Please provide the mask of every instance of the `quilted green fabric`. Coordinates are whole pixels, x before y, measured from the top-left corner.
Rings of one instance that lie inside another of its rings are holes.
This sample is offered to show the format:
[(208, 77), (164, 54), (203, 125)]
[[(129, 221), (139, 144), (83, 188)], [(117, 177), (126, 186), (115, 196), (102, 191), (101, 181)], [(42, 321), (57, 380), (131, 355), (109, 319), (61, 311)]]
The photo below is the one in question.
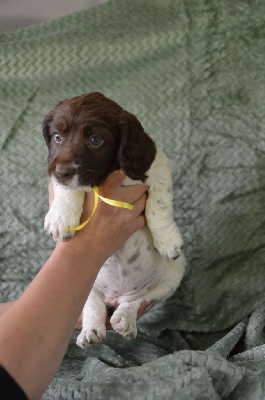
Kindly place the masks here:
[(179, 290), (165, 304), (157, 306), (139, 321), (139, 337), (134, 341), (126, 341), (114, 332), (109, 332), (106, 342), (101, 347), (84, 350), (75, 347), (75, 333), (61, 367), (45, 394), (44, 399), (209, 399), (265, 399), (264, 295), (265, 277), (265, 133), (265, 79), (264, 75), (265, 55), (264, 0), (141, 0), (112, 0), (104, 4), (50, 22), (0, 35), (0, 243), (0, 301), (16, 299), (34, 277), (53, 249), (53, 242), (43, 231), (43, 221), (47, 208), (46, 147), (41, 134), (42, 118), (57, 100), (91, 91), (101, 91), (138, 117), (144, 127), (170, 159), (173, 173), (175, 218), (183, 235), (189, 267)]

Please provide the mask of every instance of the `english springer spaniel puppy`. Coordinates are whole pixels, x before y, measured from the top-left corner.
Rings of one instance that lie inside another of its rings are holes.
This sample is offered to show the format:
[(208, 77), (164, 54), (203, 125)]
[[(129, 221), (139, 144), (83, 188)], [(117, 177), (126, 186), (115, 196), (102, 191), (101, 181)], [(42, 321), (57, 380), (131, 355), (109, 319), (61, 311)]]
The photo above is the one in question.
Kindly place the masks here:
[(143, 129), (136, 117), (123, 109), (116, 103), (97, 91), (62, 101), (55, 106), (46, 116), (43, 123), (43, 134), (49, 150), (48, 161), (48, 174), (53, 182), (55, 197), (52, 205), (45, 219), (45, 228), (56, 241), (71, 238), (75, 234), (64, 229), (76, 227), (79, 223), (82, 212), (85, 192), (90, 191), (92, 187), (102, 185), (111, 173), (120, 169), (127, 175), (124, 185), (145, 182), (149, 188), (145, 211), (147, 226), (133, 234), (121, 249), (108, 259), (102, 267), (84, 307), (82, 330), (77, 339), (77, 345), (83, 348), (98, 344), (106, 338), (106, 321), (108, 309), (114, 309), (110, 322), (114, 330), (127, 339), (135, 338), (137, 333), (136, 320), (140, 305), (145, 301), (149, 304), (164, 300), (176, 290), (183, 276), (186, 262), (183, 252), (183, 242), (178, 228), (173, 219), (172, 190), (171, 172), (169, 162), (165, 154), (157, 149), (153, 141)]

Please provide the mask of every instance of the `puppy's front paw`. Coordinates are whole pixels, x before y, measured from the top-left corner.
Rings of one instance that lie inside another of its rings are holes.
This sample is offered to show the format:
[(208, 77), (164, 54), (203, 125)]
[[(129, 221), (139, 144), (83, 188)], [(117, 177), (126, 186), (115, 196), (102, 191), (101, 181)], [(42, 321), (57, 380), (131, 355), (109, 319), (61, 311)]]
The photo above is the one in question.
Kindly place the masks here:
[(86, 329), (83, 328), (80, 334), (78, 335), (76, 343), (78, 346), (84, 349), (88, 347), (95, 346), (101, 343), (106, 337), (106, 326), (103, 324), (99, 324), (99, 323), (90, 328)]
[(49, 235), (55, 240), (59, 240), (57, 239), (64, 240), (69, 239), (74, 236), (75, 232), (76, 231), (70, 231), (65, 230), (65, 228), (69, 228), (77, 226), (79, 222), (79, 220), (75, 221), (72, 221), (73, 217), (69, 222), (69, 218), (67, 218), (67, 215), (63, 215), (59, 213), (54, 211), (52, 207), (46, 216), (44, 224), (44, 229), (48, 231)]
[(136, 319), (136, 315), (134, 310), (126, 309), (117, 309), (113, 314), (110, 320), (113, 329), (120, 334), (126, 339), (135, 339), (137, 335)]
[(154, 240), (154, 245), (155, 249), (159, 252), (162, 257), (169, 261), (174, 260), (176, 260), (182, 254), (183, 248), (183, 241), (179, 232), (175, 232), (168, 235), (162, 234), (158, 237), (157, 238), (153, 238)]

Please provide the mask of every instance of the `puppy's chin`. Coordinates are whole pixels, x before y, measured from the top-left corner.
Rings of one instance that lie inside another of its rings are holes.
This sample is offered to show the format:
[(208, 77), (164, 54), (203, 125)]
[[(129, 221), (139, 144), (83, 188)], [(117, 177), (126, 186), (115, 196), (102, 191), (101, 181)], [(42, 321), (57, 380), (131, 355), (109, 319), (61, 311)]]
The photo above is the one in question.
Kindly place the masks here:
[(52, 174), (50, 178), (54, 185), (60, 185), (66, 188), (68, 188), (72, 190), (75, 190), (83, 188), (85, 185), (87, 189), (88, 188), (92, 186), (88, 184), (84, 185), (81, 183), (80, 183), (78, 175), (74, 175), (72, 178), (64, 180), (60, 180), (53, 175)]
[(56, 185), (60, 185), (66, 188), (73, 190), (83, 189), (89, 192), (89, 188), (98, 187), (102, 186), (106, 181), (108, 177), (113, 171), (109, 173), (108, 171), (104, 171), (104, 173), (99, 174), (87, 175), (89, 174), (84, 175), (84, 174), (75, 173), (72, 177), (68, 178), (61, 178), (57, 176), (52, 172), (49, 175), (52, 182)]

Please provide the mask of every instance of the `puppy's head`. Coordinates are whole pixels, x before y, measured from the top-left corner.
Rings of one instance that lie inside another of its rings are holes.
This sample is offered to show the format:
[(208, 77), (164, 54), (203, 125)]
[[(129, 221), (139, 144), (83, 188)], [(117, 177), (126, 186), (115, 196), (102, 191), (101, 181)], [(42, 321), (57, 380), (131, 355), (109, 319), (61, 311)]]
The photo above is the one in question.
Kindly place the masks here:
[(74, 188), (81, 186), (101, 186), (112, 172), (121, 168), (129, 178), (144, 181), (146, 172), (150, 167), (155, 157), (156, 147), (152, 140), (143, 129), (136, 117), (122, 109), (118, 104), (98, 92), (86, 94), (60, 102), (47, 114), (43, 122), (43, 134), (49, 150), (48, 161), (48, 174), (59, 183)]

